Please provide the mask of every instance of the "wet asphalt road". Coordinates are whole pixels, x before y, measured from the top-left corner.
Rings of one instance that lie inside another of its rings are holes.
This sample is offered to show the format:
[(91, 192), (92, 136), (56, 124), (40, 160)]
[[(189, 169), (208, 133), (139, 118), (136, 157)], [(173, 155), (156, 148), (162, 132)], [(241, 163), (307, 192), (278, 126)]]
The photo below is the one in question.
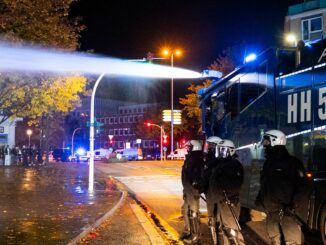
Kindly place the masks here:
[(21, 166), (0, 166), (0, 244), (65, 244), (82, 232), (84, 228), (92, 224), (99, 218), (112, 208), (117, 202), (121, 196), (121, 192), (117, 190), (112, 181), (104, 175), (98, 172), (95, 173), (95, 190), (93, 194), (88, 192), (88, 164), (64, 163), (51, 163), (46, 166), (39, 166), (26, 168)]

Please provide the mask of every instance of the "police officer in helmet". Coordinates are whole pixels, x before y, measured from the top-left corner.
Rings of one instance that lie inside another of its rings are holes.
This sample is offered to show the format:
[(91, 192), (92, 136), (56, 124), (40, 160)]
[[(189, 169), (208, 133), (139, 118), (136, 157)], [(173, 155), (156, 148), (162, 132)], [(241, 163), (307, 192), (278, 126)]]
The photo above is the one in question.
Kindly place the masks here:
[(298, 205), (298, 198), (303, 189), (300, 189), (303, 185), (305, 178), (305, 171), (303, 165), (299, 159), (289, 154), (286, 148), (286, 137), (284, 133), (278, 130), (269, 130), (263, 135), (262, 144), (265, 150), (265, 155), (266, 159), (262, 169), (260, 181), (261, 187), (256, 204), (261, 204), (265, 210), (267, 216), (266, 221), (268, 234), (272, 245), (281, 245), (281, 235), (282, 233), (286, 244), (297, 245), (302, 244), (301, 239), (301, 228), (296, 221), (295, 216), (295, 209)]
[(184, 223), (184, 230), (180, 238), (187, 244), (196, 244), (200, 243), (200, 229), (199, 208), (199, 204), (200, 194), (198, 189), (198, 185), (201, 177), (201, 171), (203, 167), (203, 157), (202, 146), (200, 142), (196, 140), (191, 140), (186, 143), (186, 145), (188, 148), (188, 153), (182, 167), (182, 174), (183, 196), (184, 202), (181, 210), (183, 215)]
[(208, 138), (207, 139), (204, 146), (204, 152), (205, 162), (207, 163), (211, 160), (216, 159), (218, 151), (217, 153), (216, 149), (218, 144), (221, 140), (222, 139), (216, 136), (212, 136)]
[(236, 157), (235, 148), (234, 143), (230, 140), (221, 140), (218, 144), (218, 156), (217, 163), (210, 177), (207, 195), (207, 198), (211, 200), (212, 205), (208, 206), (210, 210), (208, 210), (209, 216), (208, 224), (210, 228), (212, 237), (212, 242), (214, 245), (219, 244), (232, 244), (236, 245), (245, 243), (241, 232), (241, 228), (238, 221), (239, 220), (240, 208), (239, 197), (240, 191), (243, 181), (243, 166)]

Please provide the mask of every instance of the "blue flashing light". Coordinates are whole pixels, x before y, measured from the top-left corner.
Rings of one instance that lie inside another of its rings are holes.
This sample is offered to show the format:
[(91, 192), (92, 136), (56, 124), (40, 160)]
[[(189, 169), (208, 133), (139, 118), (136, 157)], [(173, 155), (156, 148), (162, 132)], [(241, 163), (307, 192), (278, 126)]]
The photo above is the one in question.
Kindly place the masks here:
[(256, 54), (252, 53), (250, 54), (249, 55), (245, 57), (245, 63), (248, 63), (253, 61), (256, 60), (257, 56)]
[(76, 153), (81, 156), (86, 154), (86, 153), (85, 149), (81, 148), (77, 149)]

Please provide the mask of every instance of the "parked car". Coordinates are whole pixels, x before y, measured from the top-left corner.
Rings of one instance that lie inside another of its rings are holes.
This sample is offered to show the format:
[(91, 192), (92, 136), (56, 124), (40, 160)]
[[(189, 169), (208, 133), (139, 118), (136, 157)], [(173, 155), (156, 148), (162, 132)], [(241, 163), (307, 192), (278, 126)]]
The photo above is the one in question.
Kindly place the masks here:
[(180, 149), (176, 149), (171, 155), (171, 152), (168, 156), (167, 154), (167, 159), (172, 159), (173, 156), (173, 159), (180, 160), (184, 160), (186, 155), (187, 155), (187, 149), (185, 148), (178, 148)]
[(147, 149), (143, 151), (143, 156), (144, 160), (159, 160), (161, 159), (160, 154), (160, 149)]
[(123, 158), (127, 159), (128, 160), (142, 160), (143, 158), (143, 154), (142, 149), (138, 148), (130, 148), (128, 149), (119, 149), (115, 150), (116, 156), (118, 159)]
[[(98, 161), (103, 160), (109, 158), (111, 151), (108, 149), (101, 148), (99, 149), (94, 150), (94, 161)], [(80, 161), (88, 161), (90, 157), (90, 151), (87, 151), (87, 153), (83, 155), (80, 155), (79, 158)]]
[(70, 154), (70, 149), (62, 148), (56, 148), (58, 149), (54, 149), (52, 153), (53, 159), (58, 162), (58, 161), (67, 162), (71, 160), (69, 158)]

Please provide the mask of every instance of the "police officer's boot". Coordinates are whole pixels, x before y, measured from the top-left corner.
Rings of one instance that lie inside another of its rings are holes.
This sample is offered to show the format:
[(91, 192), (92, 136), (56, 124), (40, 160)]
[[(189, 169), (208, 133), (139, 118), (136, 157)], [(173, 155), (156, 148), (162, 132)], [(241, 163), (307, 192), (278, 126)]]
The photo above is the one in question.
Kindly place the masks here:
[(200, 244), (200, 223), (199, 219), (198, 214), (199, 213), (190, 211), (191, 213), (190, 221), (191, 235), (190, 237), (186, 238), (183, 240), (185, 244)]

